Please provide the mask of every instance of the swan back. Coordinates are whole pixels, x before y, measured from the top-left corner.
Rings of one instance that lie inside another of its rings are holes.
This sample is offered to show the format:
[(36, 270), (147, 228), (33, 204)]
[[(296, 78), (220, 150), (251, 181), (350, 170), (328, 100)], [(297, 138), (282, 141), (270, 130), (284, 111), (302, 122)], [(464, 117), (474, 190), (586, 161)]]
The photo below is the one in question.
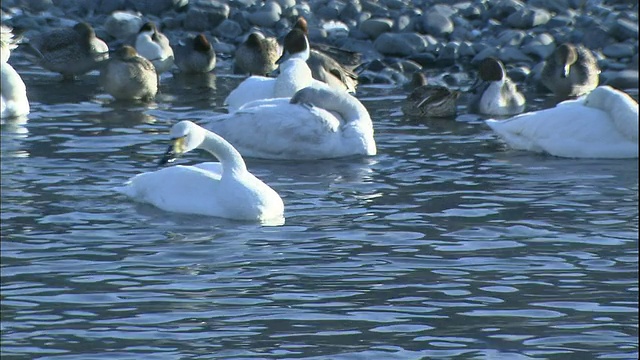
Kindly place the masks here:
[(584, 105), (602, 110), (608, 114), (620, 133), (626, 137), (633, 141), (638, 142), (638, 103), (626, 93), (608, 86), (600, 86), (587, 95), (584, 101)]

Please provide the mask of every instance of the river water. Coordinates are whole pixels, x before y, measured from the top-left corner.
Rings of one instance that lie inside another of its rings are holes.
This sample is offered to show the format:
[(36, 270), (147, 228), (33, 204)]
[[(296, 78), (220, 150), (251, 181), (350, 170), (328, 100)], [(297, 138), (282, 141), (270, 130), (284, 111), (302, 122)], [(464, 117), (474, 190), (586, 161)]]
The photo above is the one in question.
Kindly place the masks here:
[[(222, 110), (222, 100), (241, 79), (222, 70), (200, 77), (163, 76), (161, 93), (152, 104), (116, 104), (97, 87), (97, 74), (88, 74), (75, 83), (62, 83), (60, 77), (18, 60), (14, 65), (26, 82), (32, 110), (27, 119), (8, 120), (1, 127), (1, 325), (3, 358), (79, 359), (638, 359), (638, 160), (576, 160), (508, 150), (477, 117), (461, 116), (459, 121), (417, 121), (403, 117), (399, 107), (406, 92), (391, 86), (360, 86), (357, 96), (372, 114), (378, 148), (378, 156), (307, 162), (245, 159), (250, 170), (282, 195), (285, 205), (285, 225), (273, 226), (170, 213), (131, 201), (111, 190), (139, 172), (152, 170), (168, 145), (168, 128), (181, 119), (200, 121)], [(192, 152), (178, 162), (184, 164), (213, 160), (204, 152)], [(533, 109), (545, 99), (529, 99)]]

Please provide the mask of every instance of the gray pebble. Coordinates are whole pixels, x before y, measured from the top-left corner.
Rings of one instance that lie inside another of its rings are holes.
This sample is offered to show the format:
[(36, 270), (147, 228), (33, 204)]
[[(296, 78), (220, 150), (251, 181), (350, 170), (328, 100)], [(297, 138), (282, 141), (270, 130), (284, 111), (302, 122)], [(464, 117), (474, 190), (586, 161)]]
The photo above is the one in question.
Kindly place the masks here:
[(432, 35), (436, 37), (442, 37), (453, 32), (454, 26), (452, 21), (447, 17), (437, 12), (429, 12), (422, 15), (422, 27), (425, 33)]
[(374, 42), (374, 48), (379, 52), (386, 55), (404, 56), (408, 56), (422, 52), (426, 48), (428, 44), (425, 38), (416, 33), (382, 33)]
[(625, 19), (617, 19), (611, 30), (611, 34), (619, 40), (624, 40), (629, 38), (638, 39), (638, 23)]
[(618, 59), (621, 58), (629, 57), (633, 56), (636, 52), (633, 45), (625, 43), (615, 43), (605, 46), (602, 50), (602, 52), (605, 56)]
[(508, 16), (506, 20), (506, 23), (514, 27), (522, 29), (527, 29), (541, 25), (545, 24), (550, 20), (551, 16), (549, 12), (543, 9), (539, 9), (523, 8)]
[(225, 39), (234, 39), (242, 35), (243, 31), (242, 26), (235, 21), (230, 19), (225, 19), (214, 29), (213, 34), (218, 37)]
[(393, 20), (386, 18), (371, 18), (373, 19), (368, 19), (361, 23), (359, 27), (359, 30), (368, 35), (370, 39), (374, 40), (383, 33), (391, 31), (393, 24)]

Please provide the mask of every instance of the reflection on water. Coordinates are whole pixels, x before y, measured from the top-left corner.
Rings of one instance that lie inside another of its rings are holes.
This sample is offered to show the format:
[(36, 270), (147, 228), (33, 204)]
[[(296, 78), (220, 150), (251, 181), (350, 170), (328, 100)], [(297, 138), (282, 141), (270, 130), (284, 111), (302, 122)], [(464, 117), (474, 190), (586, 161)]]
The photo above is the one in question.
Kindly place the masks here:
[[(401, 115), (402, 90), (384, 86), (361, 86), (358, 96), (373, 115), (379, 154), (374, 157), (302, 162), (247, 159), (249, 169), (280, 193), (285, 203), (285, 224), (273, 227), (221, 219), (167, 213), (148, 205), (133, 203), (111, 190), (137, 173), (153, 169), (166, 147), (168, 128), (181, 119), (202, 122), (214, 112), (223, 112), (222, 100), (242, 78), (221, 74), (197, 77), (163, 75), (161, 93), (152, 103), (120, 103), (99, 91), (95, 74), (64, 84), (32, 67), (23, 68), (33, 112), (27, 118), (3, 121), (1, 143), (1, 194), (2, 354), (53, 359), (201, 358), (410, 359), (451, 358), (496, 359), (637, 358), (638, 234), (638, 168), (636, 160), (572, 160), (508, 150), (477, 117), (463, 115), (461, 121), (417, 121)], [(208, 154), (193, 152), (178, 161), (185, 164), (211, 160)]]

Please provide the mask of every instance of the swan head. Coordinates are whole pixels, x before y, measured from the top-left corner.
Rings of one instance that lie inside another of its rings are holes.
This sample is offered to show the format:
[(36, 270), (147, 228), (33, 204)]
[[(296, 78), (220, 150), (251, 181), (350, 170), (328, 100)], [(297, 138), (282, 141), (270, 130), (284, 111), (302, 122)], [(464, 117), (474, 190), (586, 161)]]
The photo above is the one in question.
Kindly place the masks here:
[(201, 127), (190, 121), (185, 120), (173, 125), (170, 131), (171, 143), (158, 165), (161, 166), (174, 161), (181, 155), (198, 147), (202, 144), (205, 138), (205, 130)]
[(285, 36), (283, 44), (283, 53), (281, 57), (276, 61), (276, 64), (280, 64), (289, 58), (295, 56), (307, 61), (310, 55), (310, 48), (308, 40), (306, 34), (301, 30), (297, 28), (294, 28)]

